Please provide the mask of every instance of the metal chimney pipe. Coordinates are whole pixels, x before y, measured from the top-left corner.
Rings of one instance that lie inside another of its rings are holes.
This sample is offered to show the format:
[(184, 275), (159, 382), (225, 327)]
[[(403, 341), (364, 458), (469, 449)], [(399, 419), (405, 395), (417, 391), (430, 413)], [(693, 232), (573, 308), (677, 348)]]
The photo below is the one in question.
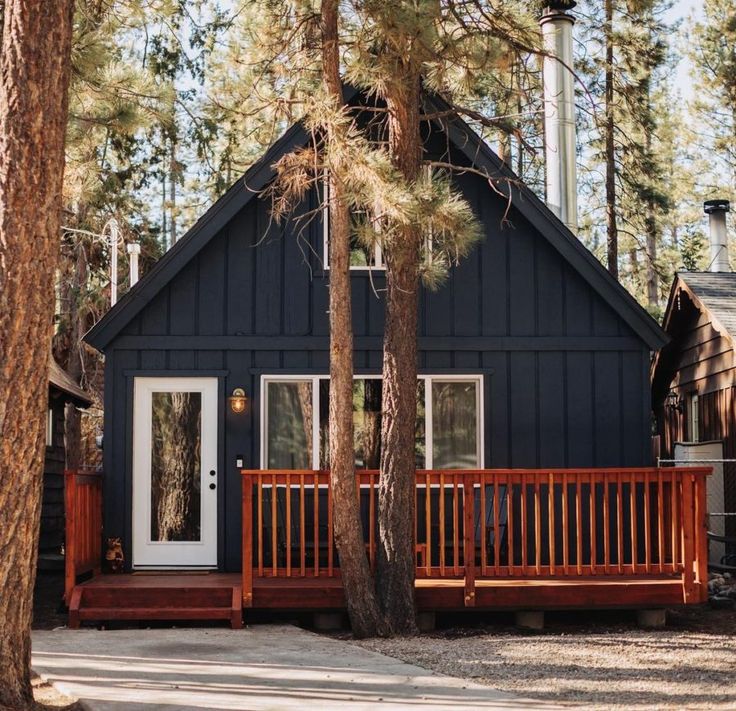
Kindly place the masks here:
[(704, 212), (709, 215), (710, 241), (710, 263), (709, 272), (730, 272), (726, 218), (726, 213), (730, 211), (730, 201), (723, 199), (704, 201)]
[(573, 232), (577, 232), (578, 225), (577, 204), (576, 149), (574, 78), (571, 70), (573, 65), (573, 49), (572, 38), (574, 17), (566, 12), (573, 9), (577, 3), (573, 0), (545, 0), (540, 21), (544, 48), (548, 55), (543, 58), (543, 74), (545, 117), (546, 194), (548, 208)]
[(129, 281), (130, 287), (133, 287), (139, 279), (139, 270), (138, 261), (141, 250), (140, 244), (136, 242), (127, 243), (126, 249), (129, 256)]

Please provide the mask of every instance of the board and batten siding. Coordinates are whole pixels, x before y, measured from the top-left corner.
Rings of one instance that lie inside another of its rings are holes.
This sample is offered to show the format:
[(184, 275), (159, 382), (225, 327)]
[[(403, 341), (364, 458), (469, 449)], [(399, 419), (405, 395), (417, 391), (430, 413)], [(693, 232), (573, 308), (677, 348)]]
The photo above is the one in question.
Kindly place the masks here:
[[(486, 467), (638, 466), (650, 463), (649, 348), (529, 223), (512, 207), (502, 228), (507, 205), (476, 176), (462, 175), (458, 180), (484, 226), (485, 237), (436, 292), (420, 292), (419, 370), (426, 373), (480, 373), (484, 375), (484, 463)], [(133, 320), (106, 349), (105, 439), (106, 531), (130, 541), (132, 377), (139, 375), (219, 375), (222, 399), (241, 386), (250, 400), (245, 415), (234, 415), (221, 401), (220, 498), (225, 525), (221, 567), (238, 570), (240, 551), (240, 480), (234, 459), (242, 454), (246, 469), (260, 465), (260, 382), (262, 374), (328, 373), (328, 275), (322, 264), (323, 232), (320, 218), (300, 224), (273, 225), (265, 200), (253, 199)], [(383, 275), (375, 271), (352, 273), (356, 373), (380, 373), (383, 324)], [(317, 203), (312, 197), (305, 213)]]

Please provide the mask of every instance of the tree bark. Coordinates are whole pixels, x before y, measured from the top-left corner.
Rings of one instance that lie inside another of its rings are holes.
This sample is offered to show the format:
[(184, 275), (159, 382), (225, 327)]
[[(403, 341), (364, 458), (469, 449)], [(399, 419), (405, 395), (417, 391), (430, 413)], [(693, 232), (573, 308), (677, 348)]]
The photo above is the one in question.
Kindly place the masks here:
[[(383, 366), (383, 403), (381, 467), (379, 494), (379, 539), (377, 583), (382, 609), (393, 632), (399, 635), (416, 631), (414, 522), (415, 518), (415, 451), (418, 299), (421, 232), (413, 224), (402, 227), (386, 251), (386, 297)], [(409, 184), (419, 177), (423, 145), (420, 130), (420, 74), (407, 67), (401, 78), (387, 93), (389, 151), (396, 167)]]
[(605, 144), (606, 175), (605, 182), (606, 197), (607, 261), (608, 270), (614, 278), (618, 279), (619, 275), (618, 266), (618, 238), (616, 212), (616, 179), (615, 160), (616, 162), (614, 135), (615, 125), (614, 118), (614, 77), (613, 0), (605, 0), (605, 36), (606, 48), (605, 71)]
[(65, 132), (67, 117), (73, 0), (4, 0), (0, 54), (0, 394), (0, 513), (0, 705), (20, 710), (32, 704), (30, 669), (32, 602), (36, 566), (42, 484), (48, 378), (54, 305), (53, 279), (58, 257)]
[[(330, 481), (333, 500), (333, 525), (336, 544), (340, 559), (341, 578), (352, 629), (355, 637), (382, 636), (386, 632), (365, 547), (355, 476), (353, 419), (353, 341), (349, 260), (350, 216), (338, 170), (329, 171), (329, 255), (330, 273), (329, 296), (330, 320), (330, 388), (329, 411), (330, 453)], [(339, 72), (338, 0), (323, 0), (321, 14), (323, 76), (325, 88), (335, 111), (343, 107), (342, 85)], [(328, 143), (340, 140), (333, 123), (327, 134)]]

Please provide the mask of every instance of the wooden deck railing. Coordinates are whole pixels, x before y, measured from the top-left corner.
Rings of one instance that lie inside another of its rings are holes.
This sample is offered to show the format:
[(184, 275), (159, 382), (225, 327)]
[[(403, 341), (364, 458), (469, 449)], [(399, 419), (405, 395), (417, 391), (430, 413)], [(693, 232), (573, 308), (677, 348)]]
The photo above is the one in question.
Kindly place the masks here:
[[(415, 533), (418, 578), (463, 578), (466, 606), (474, 605), (477, 578), (587, 578), (593, 576), (680, 576), (685, 601), (702, 599), (707, 581), (707, 558), (705, 478), (710, 468), (674, 467), (670, 468), (533, 470), (417, 471)], [(243, 471), (243, 520), (253, 522), (243, 527), (243, 584), (245, 605), (252, 601), (253, 577), (336, 577), (340, 568), (332, 531), (332, 503), (328, 471)], [(360, 502), (366, 547), (371, 565), (375, 565), (377, 545), (378, 472), (362, 470), (356, 473), (356, 489)]]
[(64, 600), (69, 604), (71, 594), (79, 575), (90, 572), (99, 574), (101, 566), (102, 546), (102, 473), (96, 471), (82, 469), (65, 471), (65, 583)]

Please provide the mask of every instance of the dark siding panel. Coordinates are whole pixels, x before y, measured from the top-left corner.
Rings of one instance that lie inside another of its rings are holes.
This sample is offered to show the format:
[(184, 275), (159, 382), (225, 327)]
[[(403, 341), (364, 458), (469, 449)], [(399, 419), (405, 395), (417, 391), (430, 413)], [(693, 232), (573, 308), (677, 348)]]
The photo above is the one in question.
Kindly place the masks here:
[(564, 334), (564, 299), (563, 270), (561, 262), (553, 253), (551, 247), (540, 243), (537, 250), (536, 271), (535, 277), (538, 309), (538, 320), (537, 335), (544, 336), (560, 336)]
[[(283, 236), (273, 225), (256, 249), (256, 275), (255, 332), (259, 335), (277, 335), (281, 333), (282, 323), (283, 284), (282, 279)], [(260, 235), (265, 229), (267, 224), (267, 215), (263, 214), (258, 221)]]
[(571, 353), (566, 354), (567, 362), (566, 376), (567, 386), (567, 445), (569, 456), (568, 466), (574, 467), (581, 466), (591, 466), (595, 464), (593, 391), (592, 366), (592, 357), (590, 353), (581, 352), (577, 353)]
[(283, 333), (287, 335), (307, 335), (310, 329), (311, 297), (310, 269), (308, 260), (309, 248), (305, 241), (308, 237), (308, 227), (302, 235), (299, 226), (293, 226), (286, 230), (283, 239), (283, 276), (284, 320)]
[(564, 274), (566, 315), (565, 313), (566, 336), (586, 336), (592, 333), (591, 317), (591, 291), (578, 275), (573, 273), (569, 268), (565, 267)]
[(197, 368), (197, 355), (202, 355), (202, 353), (196, 354), (194, 350), (180, 351), (175, 350), (168, 352), (168, 367), (173, 370), (193, 370)]
[(566, 463), (565, 442), (565, 432), (564, 359), (563, 354), (551, 352), (538, 354), (538, 380), (540, 456), (540, 465), (552, 467), (564, 467)]
[(509, 331), (510, 335), (525, 336), (534, 335), (536, 326), (535, 254), (533, 241), (525, 231), (520, 230), (510, 237), (509, 246), (509, 291), (508, 295), (510, 310), (510, 318)]
[(233, 220), (229, 227), (229, 234), (227, 260), (228, 266), (227, 301), (227, 333), (232, 335), (243, 334), (250, 334), (254, 332), (255, 305), (255, 262), (257, 251), (255, 244), (256, 235), (255, 218), (258, 202), (253, 202)]
[[(224, 367), (224, 353), (220, 351), (200, 351), (196, 353), (196, 368), (203, 370), (222, 370)], [(248, 355), (246, 351), (235, 354), (239, 357), (244, 357)]]
[(140, 367), (144, 370), (162, 370), (166, 369), (166, 351), (154, 350), (150, 351), (140, 351)]
[(647, 391), (648, 383), (646, 376), (648, 369), (648, 351), (624, 353), (620, 356), (622, 363), (621, 400), (625, 409), (622, 413), (622, 428), (623, 452), (616, 463), (625, 466), (637, 466), (648, 453), (642, 446), (642, 436), (649, 428), (648, 421), (649, 407), (636, 407), (637, 402), (641, 400), (641, 393)]
[(170, 334), (175, 335), (194, 335), (196, 331), (197, 319), (198, 281), (198, 259), (186, 267), (172, 283), (170, 287), (170, 304), (171, 308), (170, 325)]
[(160, 292), (157, 296), (140, 315), (142, 335), (156, 335), (168, 333), (168, 309), (169, 289), (167, 288)]
[(595, 424), (595, 430), (594, 434), (597, 445), (596, 462), (597, 466), (614, 466), (620, 463), (622, 457), (620, 385), (620, 364), (619, 353), (595, 353), (594, 358), (595, 400), (594, 410)]
[(507, 367), (508, 355), (503, 353), (484, 353), (482, 359), (483, 367), (491, 372), (486, 376), (485, 407), (485, 442), (486, 454), (485, 463), (486, 467), (507, 467), (511, 465), (509, 448), (510, 436), (510, 401), (508, 389), (509, 377)]
[(536, 356), (532, 353), (512, 352), (510, 356), (510, 401), (511, 457), (510, 465), (514, 467), (535, 467), (538, 463), (538, 430)]
[(227, 307), (226, 298), (226, 288), (228, 280), (228, 273), (226, 260), (227, 240), (227, 233), (222, 233), (209, 244), (208, 249), (200, 254), (199, 267), (198, 312), (198, 334), (203, 335), (214, 335), (224, 333)]

